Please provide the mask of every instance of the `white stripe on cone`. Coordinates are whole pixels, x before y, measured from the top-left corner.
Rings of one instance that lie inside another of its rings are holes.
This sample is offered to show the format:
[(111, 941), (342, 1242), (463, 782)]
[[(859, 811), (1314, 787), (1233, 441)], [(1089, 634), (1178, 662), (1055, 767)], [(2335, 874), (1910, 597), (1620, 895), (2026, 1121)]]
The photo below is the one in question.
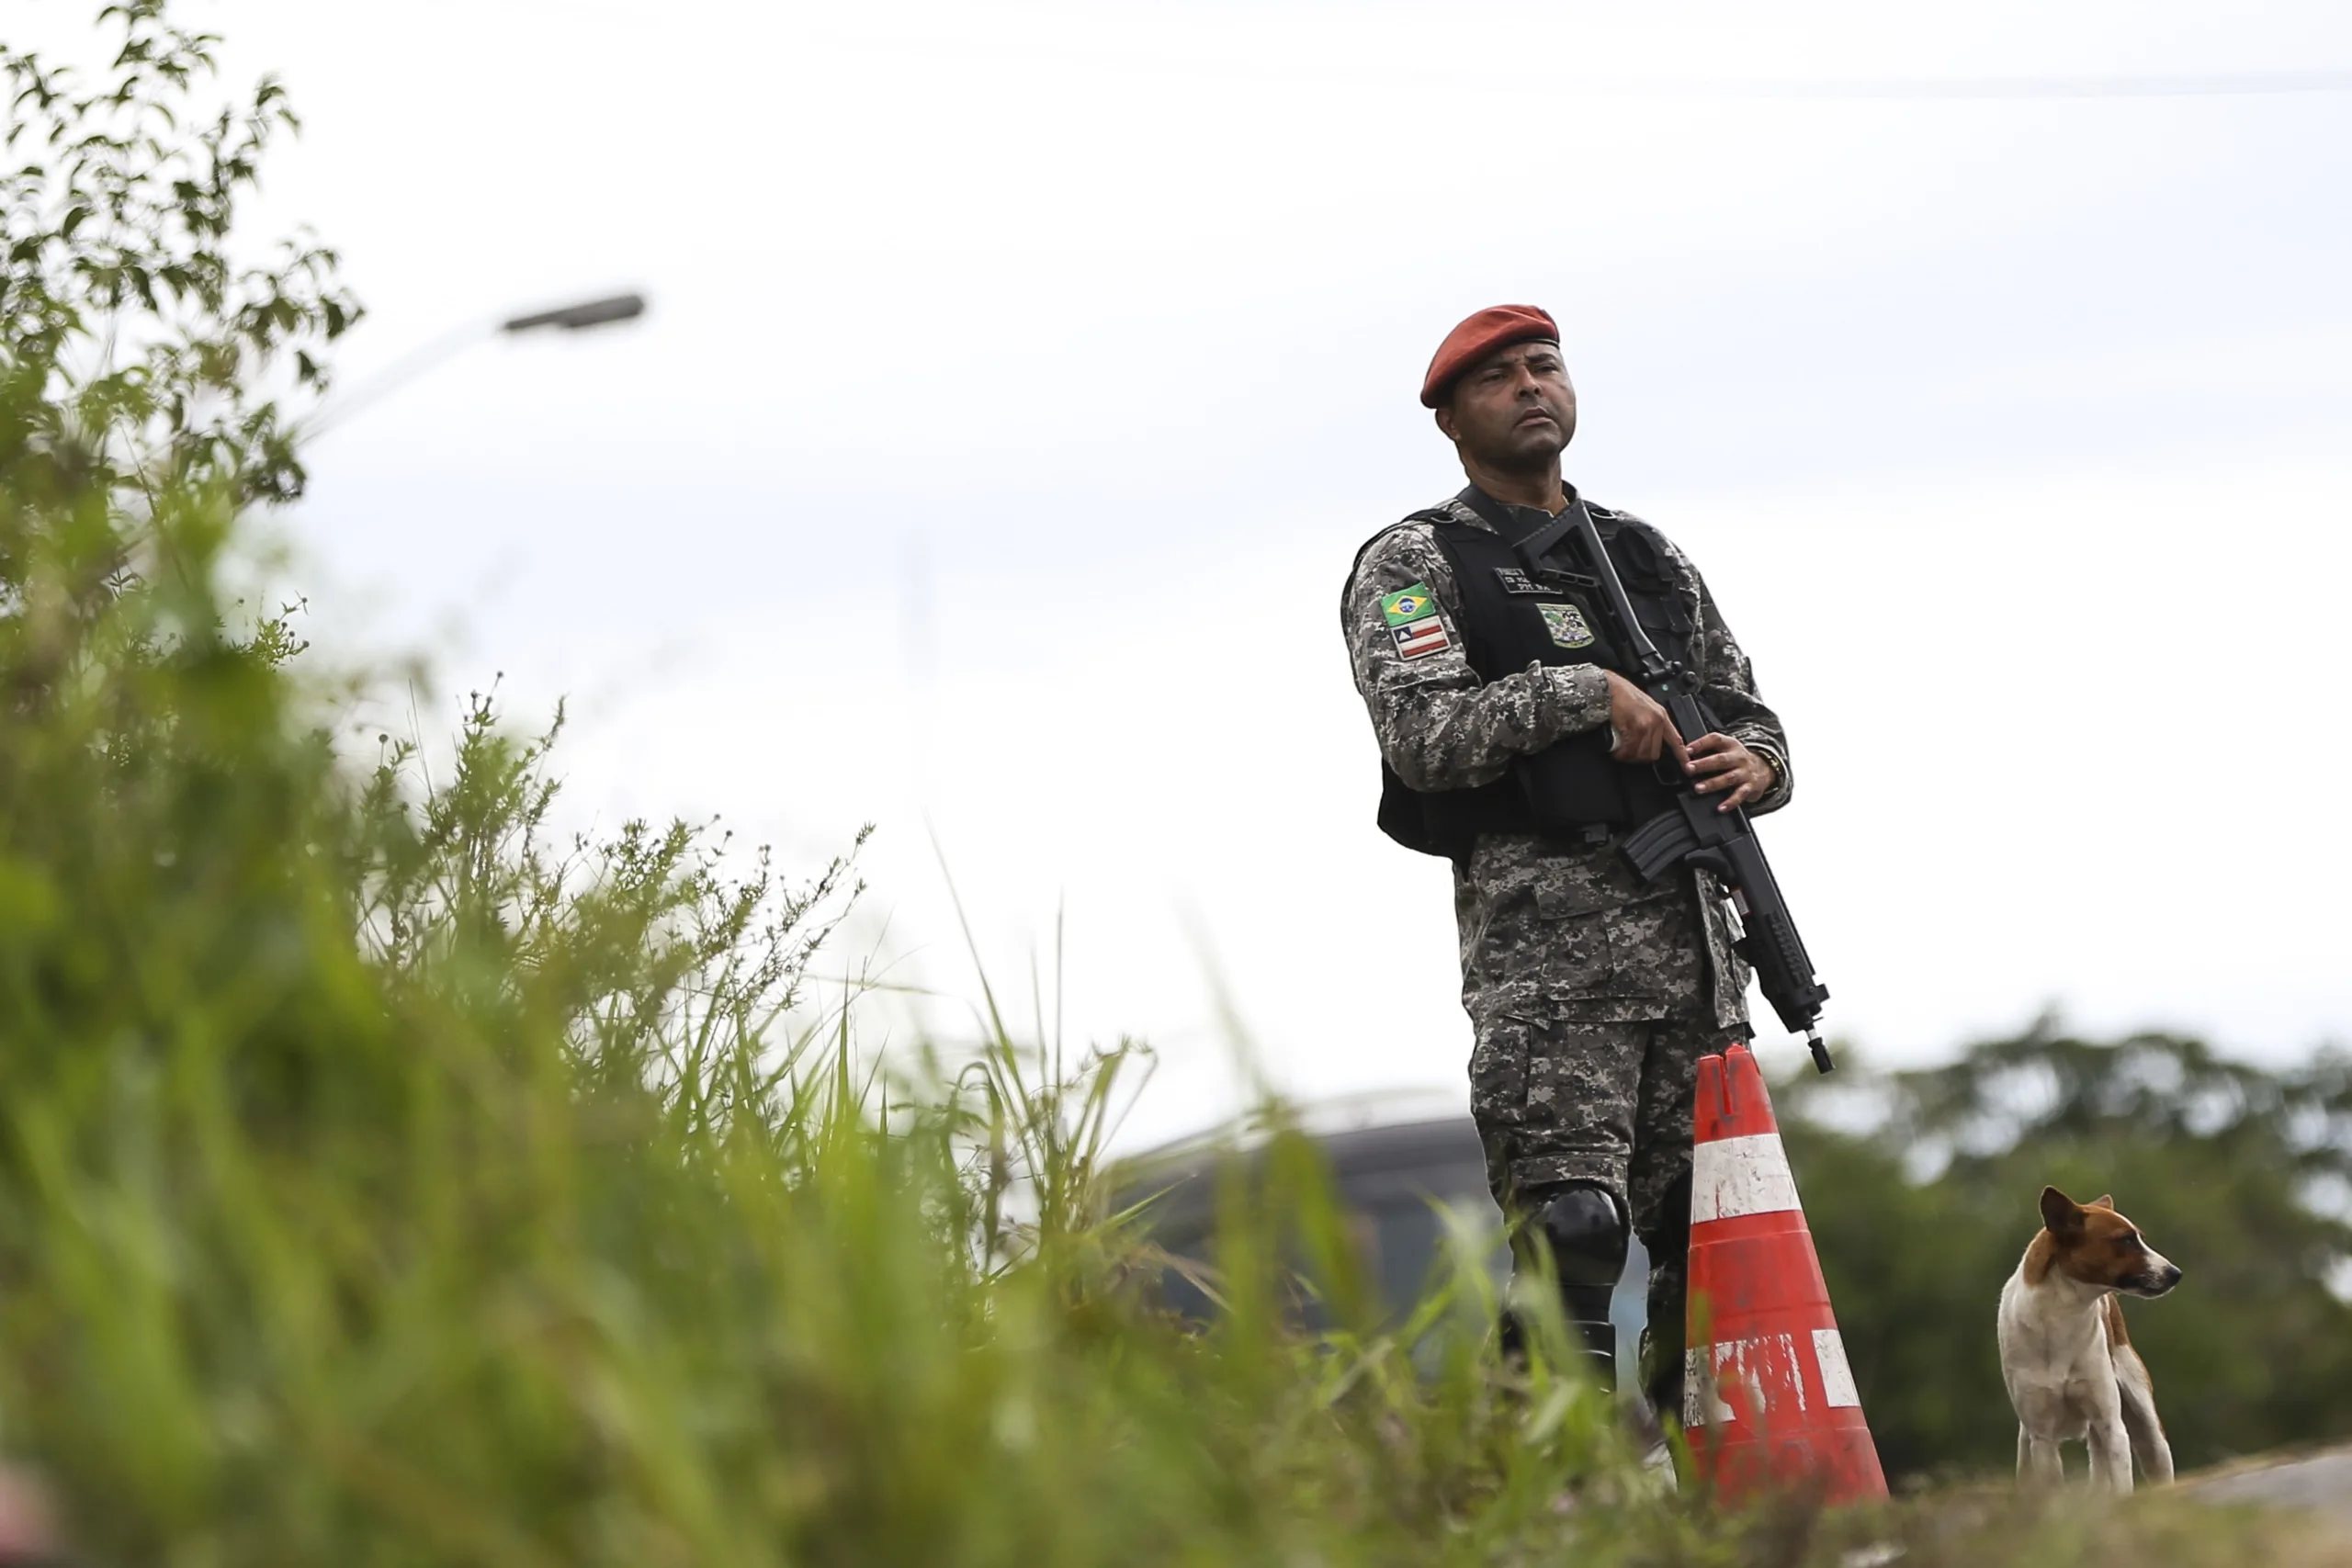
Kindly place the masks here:
[(1825, 1395), (1825, 1404), (1830, 1407), (1860, 1407), (1862, 1403), (1838, 1329), (1815, 1329), (1812, 1336)]
[(1800, 1209), (1801, 1202), (1779, 1134), (1766, 1133), (1698, 1143), (1693, 1149), (1691, 1224)]
[[(1718, 1343), (1713, 1347), (1712, 1366), (1705, 1348), (1686, 1350), (1684, 1426), (1715, 1426), (1761, 1416), (1766, 1382), (1779, 1384), (1801, 1412), (1808, 1405), (1806, 1383), (1798, 1362), (1798, 1337), (1787, 1333)], [(1860, 1399), (1838, 1329), (1814, 1329), (1809, 1336), (1826, 1407), (1860, 1407)], [(1736, 1409), (1723, 1397), (1725, 1389), (1741, 1393), (1746, 1410)]]

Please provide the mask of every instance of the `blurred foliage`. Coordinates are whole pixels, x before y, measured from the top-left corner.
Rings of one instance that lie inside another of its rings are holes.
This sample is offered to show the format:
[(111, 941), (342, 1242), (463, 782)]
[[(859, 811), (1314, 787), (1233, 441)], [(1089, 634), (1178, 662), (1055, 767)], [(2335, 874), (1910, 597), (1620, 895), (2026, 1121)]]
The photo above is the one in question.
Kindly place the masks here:
[(266, 263), (241, 256), (232, 243), (238, 202), (254, 189), (268, 146), (298, 123), (280, 85), (265, 76), (248, 95), (214, 94), (216, 39), (173, 23), (162, 0), (137, 0), (102, 11), (100, 30), (113, 54), (96, 80), (0, 43), (0, 89), (9, 100), (0, 147), (0, 368), (12, 411), (35, 446), (63, 461), (79, 456), (94, 465), (81, 476), (116, 505), (137, 509), (162, 489), (226, 484), (239, 502), (288, 500), (303, 480), (284, 396), (314, 397), (328, 385), (324, 349), (358, 320), (361, 309), (335, 279), (335, 254), (300, 235), (271, 247)]
[[(1503, 1379), (1476, 1339), (1455, 1335), (1429, 1375), (1352, 1309), (1314, 1339), (1284, 1325), (1277, 1256), (1309, 1257), (1331, 1302), (1365, 1300), (1318, 1156), (1289, 1138), (1270, 1203), (1238, 1210), (1221, 1247), (1231, 1311), (1200, 1336), (1143, 1304), (1136, 1245), (1094, 1213), (1092, 1175), (1125, 1055), (1083, 1053), (1061, 1074), (1002, 1032), (885, 1081), (860, 1066), (846, 1012), (811, 1013), (800, 986), (813, 944), (850, 891), (840, 865), (794, 887), (729, 876), (703, 836), (680, 825), (549, 849), (545, 747), (504, 738), (479, 702), (439, 782), (397, 747), (373, 770), (340, 762), (292, 666), (221, 637), (214, 581), (232, 528), (223, 503), (162, 490), (135, 521), (56, 486), (52, 468), (0, 461), (0, 498), (36, 604), (117, 526), (166, 565), (52, 623), (0, 615), (0, 1403), (9, 1450), (51, 1479), (78, 1542), (104, 1562), (543, 1563), (1478, 1562), (1543, 1551), (1709, 1562), (1757, 1527), (1688, 1512), (1604, 1506), (1640, 1484), (1605, 1400), (1545, 1362)], [(1486, 1288), (1476, 1256), (1464, 1256), (1460, 1289)]]
[(2161, 1301), (2126, 1303), (2130, 1332), (2154, 1373), (2158, 1406), (2183, 1470), (2277, 1447), (2352, 1436), (2352, 1305), (2340, 1292), (2352, 1274), (2352, 1058), (2329, 1051), (2297, 1067), (2270, 1070), (2220, 1057), (2198, 1040), (2148, 1033), (2108, 1043), (2074, 1038), (2047, 1021), (2019, 1037), (1980, 1044), (1943, 1068), (1882, 1075), (1795, 1076), (1775, 1089), (1810, 1223), (1877, 1443), (1890, 1475), (2012, 1469), (2016, 1427), (2000, 1376), (1994, 1325), (1997, 1292), (2039, 1227), (2038, 1192), (2051, 1183), (2084, 1201), (2108, 1192), (2157, 1248), (2185, 1269), (2184, 1283)]

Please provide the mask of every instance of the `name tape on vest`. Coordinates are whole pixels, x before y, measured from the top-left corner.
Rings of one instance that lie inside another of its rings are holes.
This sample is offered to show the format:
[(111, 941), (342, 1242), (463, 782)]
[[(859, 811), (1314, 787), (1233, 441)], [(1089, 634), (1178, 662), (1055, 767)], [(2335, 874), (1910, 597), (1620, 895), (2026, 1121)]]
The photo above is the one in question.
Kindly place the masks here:
[(1554, 570), (1532, 574), (1518, 567), (1498, 567), (1494, 570), (1495, 575), (1504, 592), (1510, 595), (1526, 596), (1556, 594), (1571, 589), (1590, 589), (1598, 586), (1598, 580), (1583, 574)]

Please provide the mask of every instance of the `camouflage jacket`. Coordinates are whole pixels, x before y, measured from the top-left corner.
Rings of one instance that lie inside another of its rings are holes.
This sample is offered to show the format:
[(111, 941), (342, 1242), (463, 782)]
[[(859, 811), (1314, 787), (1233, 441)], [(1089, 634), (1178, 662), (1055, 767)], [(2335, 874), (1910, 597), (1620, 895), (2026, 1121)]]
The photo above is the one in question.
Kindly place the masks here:
[[(1730, 928), (1712, 878), (1686, 871), (1649, 886), (1639, 883), (1614, 842), (1579, 848), (1523, 834), (1485, 834), (1454, 875), (1465, 1007), (1476, 1021), (1505, 1015), (1615, 1021), (1709, 1013), (1724, 1029), (1745, 1022), (1747, 968), (1729, 949)], [(1599, 666), (1531, 667), (1487, 683), (1471, 670), (1455, 623), (1462, 603), (1452, 567), (1428, 523), (1405, 522), (1388, 528), (1367, 546), (1345, 590), (1341, 614), (1356, 684), (1365, 702), (1383, 758), (1408, 785), (1422, 792), (1472, 787), (1501, 777), (1512, 758), (1608, 722), (1607, 680)], [(1793, 782), (1781, 723), (1758, 695), (1751, 669), (1690, 560), (1668, 544), (1668, 566), (1695, 631), (1690, 652), (1705, 699), (1732, 736), (1766, 757), (1777, 772), (1773, 788), (1749, 809), (1770, 812), (1788, 801)], [(1448, 637), (1443, 646), (1408, 654), (1386, 627), (1383, 597), (1420, 585), (1434, 597)], [(1480, 528), (1488, 525), (1458, 499), (1437, 509)]]

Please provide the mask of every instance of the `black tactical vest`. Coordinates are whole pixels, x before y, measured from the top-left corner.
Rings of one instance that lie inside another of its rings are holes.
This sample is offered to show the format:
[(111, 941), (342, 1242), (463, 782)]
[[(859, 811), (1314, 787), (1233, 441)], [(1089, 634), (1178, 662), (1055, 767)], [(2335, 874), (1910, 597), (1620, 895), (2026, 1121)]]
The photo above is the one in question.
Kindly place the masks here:
[[(1461, 499), (1508, 533), (1504, 536), (1437, 512), (1418, 513), (1403, 522), (1426, 522), (1453, 568), (1461, 601), (1456, 626), (1470, 666), (1484, 682), (1496, 681), (1531, 667), (1598, 664), (1629, 677), (1634, 674), (1595, 579), (1578, 572), (1530, 570), (1512, 545), (1542, 522), (1531, 510), (1502, 507), (1473, 487)], [(1580, 843), (1594, 831), (1643, 822), (1671, 807), (1674, 799), (1648, 765), (1612, 761), (1608, 727), (1562, 739), (1541, 753), (1514, 759), (1503, 778), (1474, 788), (1428, 792), (1412, 790), (1384, 762), (1378, 826), (1407, 848), (1465, 863), (1480, 832), (1537, 833)], [(1689, 663), (1694, 626), (1674, 590), (1662, 541), (1645, 524), (1593, 506), (1592, 516), (1645, 631), (1667, 657)]]

